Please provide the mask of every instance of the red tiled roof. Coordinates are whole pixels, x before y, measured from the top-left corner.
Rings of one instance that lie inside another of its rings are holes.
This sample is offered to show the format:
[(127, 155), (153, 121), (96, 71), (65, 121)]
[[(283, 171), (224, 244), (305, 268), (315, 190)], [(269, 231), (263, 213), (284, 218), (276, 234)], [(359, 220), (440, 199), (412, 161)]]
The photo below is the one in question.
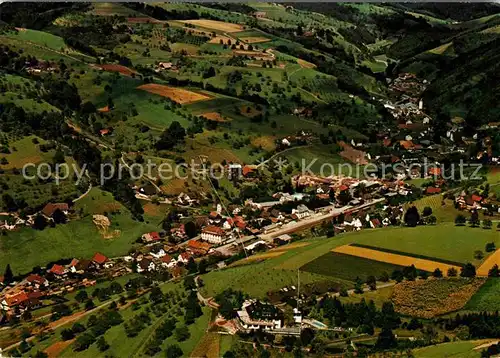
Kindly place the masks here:
[(472, 197), (471, 197), (474, 202), (481, 202), (483, 198), (481, 196), (474, 194), (473, 193)]
[(31, 283), (43, 284), (46, 280), (42, 277), (40, 275), (34, 274), (30, 274), (27, 278), (26, 280)]
[(13, 295), (7, 295), (5, 296), (5, 300), (7, 304), (9, 307), (13, 307), (18, 305), (28, 300), (29, 298), (25, 291), (21, 291)]
[(50, 270), (49, 272), (50, 272), (56, 275), (63, 275), (65, 272), (65, 270), (63, 266), (56, 264), (54, 264)]
[(242, 174), (245, 176), (246, 176), (250, 173), (254, 171), (254, 168), (251, 167), (247, 165), (245, 165), (242, 170)]
[(188, 242), (188, 246), (189, 248), (206, 250), (207, 252), (210, 248), (212, 246), (207, 243), (196, 240), (191, 240)]
[(204, 228), (203, 228), (202, 232), (205, 233), (220, 235), (224, 235), (225, 234), (224, 230), (219, 227), (211, 225), (212, 226), (208, 226)]
[(108, 259), (107, 257), (102, 254), (98, 252), (96, 252), (92, 258), (92, 261), (99, 264), (104, 264)]
[(78, 259), (74, 258), (69, 265), (69, 267), (76, 267), (76, 266), (80, 261)]
[(149, 234), (152, 240), (153, 240), (157, 241), (161, 239), (159, 233), (157, 232), (150, 232)]
[(192, 255), (187, 252), (182, 252), (179, 256), (184, 260), (188, 260), (191, 256)]
[(216, 218), (220, 216), (218, 212), (214, 211), (212, 211), (211, 213), (210, 211), (209, 217), (212, 218)]
[(340, 191), (345, 191), (349, 189), (346, 185), (341, 185), (339, 188)]
[(31, 291), (33, 292), (28, 292), (27, 295), (29, 299), (37, 299), (45, 295), (42, 292), (38, 291)]
[(49, 217), (51, 217), (56, 210), (59, 209), (62, 211), (68, 211), (69, 209), (69, 207), (67, 203), (49, 203), (42, 209), (42, 213), (45, 215)]
[(168, 255), (163, 256), (161, 259), (162, 262), (166, 263), (170, 263), (172, 261), (172, 257), (171, 256), (167, 254)]
[(400, 143), (400, 145), (404, 148), (408, 150), (409, 149), (410, 149), (414, 147), (414, 143), (411, 141), (401, 140)]
[(435, 167), (431, 167), (433, 168), (429, 168), (428, 173), (430, 175), (441, 175), (441, 168)]
[(441, 188), (431, 187), (427, 187), (426, 192), (428, 194), (434, 194), (441, 193)]
[(381, 225), (379, 224), (381, 224), (379, 219), (375, 219), (371, 220), (371, 223), (376, 227)]

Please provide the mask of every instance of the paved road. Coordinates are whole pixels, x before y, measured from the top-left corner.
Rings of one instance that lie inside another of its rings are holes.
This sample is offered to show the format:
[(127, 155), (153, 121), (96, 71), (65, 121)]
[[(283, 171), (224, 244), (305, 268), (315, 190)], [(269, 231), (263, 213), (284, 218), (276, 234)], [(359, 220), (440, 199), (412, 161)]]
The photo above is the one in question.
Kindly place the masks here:
[(324, 214), (315, 215), (307, 219), (302, 220), (290, 225), (285, 225), (280, 229), (268, 234), (264, 234), (259, 236), (262, 240), (272, 241), (272, 239), (279, 236), (284, 234), (288, 234), (310, 227), (314, 226), (324, 221), (332, 218), (347, 212), (358, 211), (365, 208), (372, 206), (385, 201), (385, 197), (380, 199), (376, 199), (359, 206), (354, 207), (350, 206), (345, 206), (341, 208), (330, 207), (330, 211), (328, 213)]

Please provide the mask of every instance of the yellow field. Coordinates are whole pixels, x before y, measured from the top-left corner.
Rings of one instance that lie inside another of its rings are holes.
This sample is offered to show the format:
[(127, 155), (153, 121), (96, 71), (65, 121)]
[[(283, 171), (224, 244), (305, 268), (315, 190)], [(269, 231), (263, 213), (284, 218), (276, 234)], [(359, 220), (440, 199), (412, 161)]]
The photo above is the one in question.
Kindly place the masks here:
[(446, 275), (448, 270), (451, 268), (455, 268), (458, 273), (462, 269), (458, 266), (451, 265), (433, 261), (395, 254), (364, 248), (347, 245), (343, 245), (332, 250), (334, 252), (365, 258), (381, 262), (384, 262), (402, 266), (409, 266), (413, 265), (418, 269), (431, 272), (438, 268)]
[(197, 26), (209, 29), (222, 31), (227, 32), (238, 32), (244, 29), (242, 25), (238, 24), (234, 24), (220, 21), (212, 20), (198, 19), (200, 20), (184, 20), (179, 22), (188, 23)]
[(265, 37), (240, 37), (242, 38), (238, 38), (242, 41), (249, 44), (257, 43), (261, 43), (270, 41), (270, 39)]
[(486, 29), (480, 32), (483, 33), (500, 33), (500, 25), (497, 25), (497, 26)]
[(274, 150), (276, 147), (275, 143), (276, 137), (274, 136), (261, 136), (254, 138), (251, 140), (251, 144), (256, 147), (261, 147), (265, 150), (270, 151)]
[(271, 61), (275, 58), (273, 56), (267, 53), (262, 52), (258, 51), (244, 50), (233, 50), (233, 54), (239, 56), (244, 56), (253, 57), (257, 59), (267, 60)]
[(211, 98), (210, 96), (200, 93), (191, 91), (181, 88), (177, 88), (164, 85), (149, 83), (137, 87), (137, 89), (143, 90), (158, 95), (169, 98), (177, 103), (182, 104), (192, 103), (198, 101), (207, 100)]
[(264, 261), (264, 260), (272, 258), (277, 257), (287, 252), (285, 251), (278, 251), (270, 252), (272, 251), (268, 251), (266, 252), (261, 254), (253, 255), (243, 259), (237, 261), (229, 265), (231, 267), (249, 264), (250, 263), (255, 263), (259, 261)]
[(488, 273), (491, 268), (496, 264), (496, 265), (500, 266), (500, 249), (497, 249), (494, 253), (487, 258), (482, 265), (478, 268), (476, 272), (477, 276), (488, 276)]
[(298, 242), (294, 243), (288, 244), (281, 246), (277, 247), (270, 250), (268, 251), (271, 252), (276, 252), (287, 251), (295, 248), (302, 247), (309, 245), (311, 243), (305, 242)]
[(221, 39), (222, 40), (224, 44), (228, 44), (228, 41), (231, 41), (231, 43), (235, 43), (236, 41), (236, 39), (226, 36), (221, 35), (217, 35), (208, 41), (208, 43), (215, 44), (220, 44)]
[(316, 66), (316, 65), (307, 61), (300, 59), (298, 59), (297, 62), (301, 67), (306, 68), (315, 68)]
[(444, 53), (452, 44), (452, 42), (449, 42), (433, 49), (429, 50), (429, 52), (435, 54), (439, 54), (439, 55)]

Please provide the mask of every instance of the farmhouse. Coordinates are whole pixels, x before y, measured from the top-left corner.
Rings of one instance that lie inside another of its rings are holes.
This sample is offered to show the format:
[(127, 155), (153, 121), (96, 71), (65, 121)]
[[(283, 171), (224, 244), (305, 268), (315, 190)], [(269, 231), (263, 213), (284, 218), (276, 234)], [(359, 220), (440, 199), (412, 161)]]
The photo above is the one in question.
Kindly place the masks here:
[(300, 219), (307, 217), (311, 215), (311, 211), (303, 204), (301, 204), (297, 206), (297, 208), (292, 210), (292, 214), (294, 214)]
[(69, 207), (67, 203), (49, 203), (45, 205), (46, 206), (42, 209), (41, 213), (48, 218), (51, 218), (54, 213), (57, 209), (61, 210), (65, 215), (67, 215), (69, 210)]
[(284, 319), (284, 314), (280, 309), (271, 304), (261, 302), (261, 301), (248, 300), (243, 303), (241, 310), (237, 311), (238, 318), (241, 324), (247, 331), (258, 330), (264, 330), (268, 331), (282, 328)]
[(4, 299), (0, 302), (0, 306), (3, 311), (9, 311), (13, 309), (18, 306), (22, 308), (26, 307), (29, 301), (29, 299), (28, 294), (24, 291), (20, 291), (14, 294), (9, 294), (5, 295)]
[(167, 254), (161, 258), (161, 265), (164, 267), (171, 268), (176, 266), (177, 262), (176, 260), (169, 255)]
[(156, 268), (156, 266), (154, 262), (149, 258), (146, 258), (146, 257), (141, 260), (137, 262), (137, 272), (140, 273), (147, 271), (148, 272), (154, 271)]
[(36, 288), (39, 288), (43, 286), (46, 287), (49, 285), (49, 281), (39, 275), (35, 274), (30, 274), (26, 279), (26, 280), (28, 283)]
[(264, 11), (257, 11), (253, 13), (253, 16), (257, 18), (265, 18), (266, 16), (266, 12)]
[(157, 232), (151, 232), (142, 235), (142, 240), (147, 243), (155, 241), (159, 241), (161, 239), (159, 233)]
[(211, 247), (211, 245), (207, 243), (196, 240), (190, 240), (188, 243), (188, 248), (193, 254), (198, 255), (206, 255), (209, 251)]
[(183, 252), (178, 256), (177, 261), (179, 263), (187, 264), (191, 256), (188, 252)]
[(201, 237), (202, 240), (207, 241), (214, 244), (222, 244), (226, 239), (226, 234), (225, 232), (222, 228), (212, 225), (206, 227), (202, 230)]
[(61, 276), (65, 275), (67, 271), (63, 266), (56, 264), (54, 264), (48, 272), (53, 274), (57, 276)]
[(100, 268), (107, 265), (105, 265), (108, 260), (108, 258), (102, 254), (98, 252), (96, 253), (95, 253), (91, 260), (94, 265), (98, 268)]

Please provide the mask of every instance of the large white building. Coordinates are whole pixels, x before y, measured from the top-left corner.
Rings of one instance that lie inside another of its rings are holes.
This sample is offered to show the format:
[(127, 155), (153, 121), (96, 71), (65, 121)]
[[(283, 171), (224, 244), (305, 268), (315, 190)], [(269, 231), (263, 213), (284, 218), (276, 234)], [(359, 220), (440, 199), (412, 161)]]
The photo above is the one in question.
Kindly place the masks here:
[(283, 326), (284, 316), (282, 311), (278, 308), (271, 304), (260, 302), (262, 301), (248, 300), (243, 303), (241, 310), (240, 309), (237, 313), (240, 322), (244, 329), (249, 331), (254, 330), (263, 330), (268, 331), (282, 328)]
[(215, 226), (211, 225), (206, 227), (202, 230), (201, 237), (202, 240), (207, 241), (213, 244), (222, 244), (226, 239), (226, 233), (222, 228)]

